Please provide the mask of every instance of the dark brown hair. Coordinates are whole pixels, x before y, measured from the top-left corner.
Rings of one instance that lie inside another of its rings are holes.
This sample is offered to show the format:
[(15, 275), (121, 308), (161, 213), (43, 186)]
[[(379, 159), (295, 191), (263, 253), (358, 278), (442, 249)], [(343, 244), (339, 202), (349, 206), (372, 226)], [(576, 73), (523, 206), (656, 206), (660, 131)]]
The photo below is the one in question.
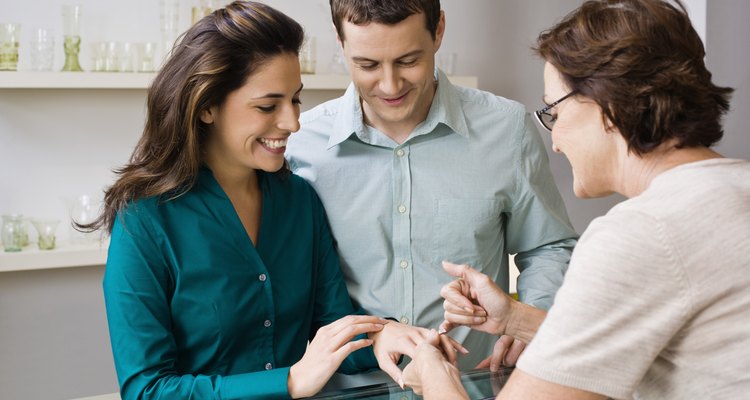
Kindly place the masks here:
[(329, 0), (330, 4), (332, 19), (339, 37), (344, 42), (343, 22), (346, 21), (356, 25), (365, 25), (371, 23), (376, 23), (388, 25), (394, 25), (415, 14), (424, 13), (426, 18), (426, 28), (435, 40), (437, 29), (440, 18), (440, 0), (434, 0)]
[(596, 102), (602, 109), (604, 118), (617, 128), (626, 140), (630, 150), (639, 155), (652, 151), (663, 143), (675, 139), (678, 148), (714, 145), (723, 135), (720, 118), (729, 110), (729, 97), (733, 89), (714, 85), (704, 62), (705, 50), (702, 42), (692, 25), (683, 4), (678, 0), (673, 3), (660, 0), (589, 0), (552, 28), (540, 34), (534, 50), (559, 71), (565, 84), (573, 91)]
[[(103, 213), (92, 224), (76, 225), (78, 229), (90, 231), (106, 228), (110, 233), (117, 214), (132, 200), (162, 195), (166, 200), (178, 197), (192, 188), (203, 160), (202, 147), (209, 129), (199, 118), (201, 112), (213, 106), (223, 104), (228, 94), (241, 87), (252, 73), (272, 57), (285, 53), (298, 54), (304, 35), (302, 27), (286, 15), (266, 5), (250, 1), (236, 1), (200, 20), (181, 36), (149, 89), (147, 97), (147, 116), (143, 134), (135, 148), (128, 164), (114, 171), (120, 178), (105, 192)], [(281, 173), (289, 173), (286, 165)]]

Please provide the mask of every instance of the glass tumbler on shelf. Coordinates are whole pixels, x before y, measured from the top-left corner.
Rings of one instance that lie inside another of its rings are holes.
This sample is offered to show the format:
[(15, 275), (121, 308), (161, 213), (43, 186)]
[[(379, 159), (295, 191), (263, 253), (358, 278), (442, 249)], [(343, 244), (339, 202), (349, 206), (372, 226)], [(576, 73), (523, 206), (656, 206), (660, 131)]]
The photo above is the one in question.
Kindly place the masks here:
[(2, 239), (5, 252), (17, 252), (21, 251), (24, 245), (24, 241), (28, 242), (28, 235), (25, 228), (22, 215), (18, 214), (14, 214), (10, 215), (2, 215)]
[(0, 71), (17, 71), (18, 59), (19, 39), (22, 25), (13, 23), (0, 23)]
[(161, 32), (162, 44), (161, 42), (162, 52), (161, 54), (162, 60), (166, 60), (170, 53), (178, 37), (179, 33), (180, 0), (160, 0), (160, 10)]
[(54, 57), (54, 44), (55, 44), (53, 32), (50, 29), (39, 28), (34, 31), (33, 36), (30, 42), (30, 46), (29, 50), (31, 65), (31, 69), (35, 71), (51, 71), (53, 67)]
[(56, 242), (55, 232), (60, 221), (56, 219), (33, 219), (32, 223), (38, 234), (38, 239), (37, 243), (40, 250), (51, 250), (55, 248)]
[(136, 44), (136, 72), (155, 72), (155, 52), (157, 45), (155, 42), (141, 42)]
[(65, 62), (62, 71), (82, 71), (79, 61), (80, 43), (81, 45), (80, 29), (82, 6), (75, 4), (66, 4), (62, 6), (63, 29), (65, 57)]

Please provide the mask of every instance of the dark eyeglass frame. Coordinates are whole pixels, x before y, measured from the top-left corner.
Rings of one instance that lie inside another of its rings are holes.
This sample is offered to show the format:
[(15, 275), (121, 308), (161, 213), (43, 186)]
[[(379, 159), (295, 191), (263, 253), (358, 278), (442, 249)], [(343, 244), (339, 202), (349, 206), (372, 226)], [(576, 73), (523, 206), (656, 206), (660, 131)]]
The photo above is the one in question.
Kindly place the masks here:
[[(552, 128), (553, 128), (556, 117), (549, 113), (550, 110), (560, 103), (573, 95), (577, 94), (577, 91), (574, 90), (564, 96), (556, 101), (548, 105), (542, 109), (535, 111), (534, 114), (539, 124), (549, 132), (552, 132)], [(544, 122), (543, 115), (549, 116), (551, 122), (550, 127)]]

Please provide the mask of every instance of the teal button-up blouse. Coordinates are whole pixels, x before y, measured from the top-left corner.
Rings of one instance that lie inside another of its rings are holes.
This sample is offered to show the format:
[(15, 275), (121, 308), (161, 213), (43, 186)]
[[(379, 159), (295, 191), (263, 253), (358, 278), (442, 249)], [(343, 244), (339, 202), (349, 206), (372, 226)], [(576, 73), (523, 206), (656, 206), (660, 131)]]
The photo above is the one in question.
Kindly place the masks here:
[[(194, 399), (288, 398), (287, 380), (289, 367), (300, 359), (318, 328), (344, 316), (356, 313), (346, 289), (323, 208), (313, 189), (302, 179), (294, 175), (284, 178), (262, 172), (258, 174), (263, 197), (262, 216), (256, 247), (248, 237), (229, 199), (209, 170), (203, 168), (195, 185), (187, 194), (171, 200), (152, 198), (135, 201), (119, 214), (113, 228), (103, 286), (114, 360), (123, 399), (147, 398)], [(351, 355), (340, 368), (340, 372), (354, 372), (378, 366), (370, 347)]]

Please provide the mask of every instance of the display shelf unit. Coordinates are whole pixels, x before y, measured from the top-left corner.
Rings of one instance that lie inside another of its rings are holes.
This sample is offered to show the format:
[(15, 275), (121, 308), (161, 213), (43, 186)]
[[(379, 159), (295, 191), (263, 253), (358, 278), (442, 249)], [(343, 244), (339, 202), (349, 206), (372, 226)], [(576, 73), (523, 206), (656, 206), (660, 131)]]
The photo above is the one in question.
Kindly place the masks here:
[[(96, 72), (42, 72), (20, 71), (1, 71), (0, 76), (0, 90), (29, 90), (40, 95), (46, 90), (55, 90), (59, 89), (91, 91), (93, 100), (96, 90), (104, 89), (117, 90), (144, 90), (148, 88), (155, 76), (155, 73), (118, 73)], [(55, 250), (39, 251), (34, 243), (17, 253), (6, 253), (0, 247), (0, 273), (4, 272), (92, 266), (104, 265), (106, 261), (108, 242), (100, 243), (84, 246), (61, 242)], [(341, 91), (346, 89), (350, 83), (350, 75), (318, 74), (303, 74), (302, 79), (305, 91)], [(450, 76), (449, 79), (455, 84), (467, 87), (478, 87), (478, 80), (476, 76)]]
[(5, 272), (61, 268), (95, 266), (106, 264), (108, 241), (89, 244), (73, 244), (62, 242), (55, 249), (49, 250), (38, 250), (36, 243), (32, 243), (19, 252), (5, 252), (0, 249), (0, 272)]
[[(155, 73), (127, 73), (105, 72), (40, 72), (18, 71), (0, 72), (0, 89), (146, 89), (155, 77)], [(345, 90), (350, 82), (350, 77), (346, 75), (322, 74), (302, 74), (302, 81), (306, 90)], [(448, 78), (455, 84), (468, 87), (477, 87), (478, 81), (476, 76), (452, 76)]]

